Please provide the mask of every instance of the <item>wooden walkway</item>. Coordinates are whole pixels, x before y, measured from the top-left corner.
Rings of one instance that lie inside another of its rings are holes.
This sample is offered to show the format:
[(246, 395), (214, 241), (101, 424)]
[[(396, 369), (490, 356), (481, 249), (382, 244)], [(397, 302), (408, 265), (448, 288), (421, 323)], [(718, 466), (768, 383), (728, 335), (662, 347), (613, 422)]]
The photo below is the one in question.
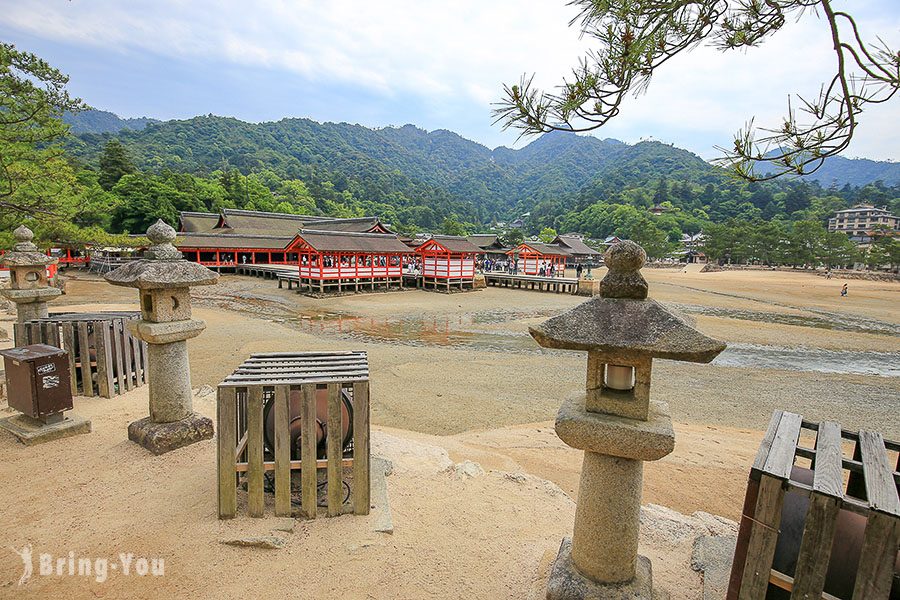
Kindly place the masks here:
[[(486, 284), (499, 287), (529, 290), (554, 293), (577, 294), (578, 290), (578, 280), (574, 278), (546, 277), (523, 275), (515, 275), (498, 272), (484, 273)], [(292, 289), (296, 286), (298, 290), (302, 287), (296, 265), (253, 265), (245, 264), (235, 266), (236, 274), (272, 279), (278, 281), (278, 287)], [(415, 287), (416, 283), (408, 274), (404, 273), (404, 287)], [(368, 284), (360, 283), (359, 286), (363, 291)], [(346, 289), (352, 289), (352, 283)]]
[(516, 275), (498, 272), (484, 273), (486, 284), (495, 286), (558, 293), (578, 294), (578, 280), (574, 278), (546, 277), (523, 275)]

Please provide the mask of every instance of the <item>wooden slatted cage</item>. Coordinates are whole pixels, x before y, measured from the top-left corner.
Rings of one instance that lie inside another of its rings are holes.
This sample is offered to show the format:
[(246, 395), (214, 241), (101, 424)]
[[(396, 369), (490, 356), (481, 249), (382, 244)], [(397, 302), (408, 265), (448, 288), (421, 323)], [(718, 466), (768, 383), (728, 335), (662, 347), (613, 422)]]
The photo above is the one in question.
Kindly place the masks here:
[(73, 394), (110, 398), (141, 386), (147, 382), (148, 352), (146, 343), (132, 336), (125, 322), (140, 318), (140, 312), (111, 312), (107, 313), (64, 313), (52, 314), (48, 317), (14, 324), (15, 346), (44, 343), (67, 351)]
[(836, 422), (811, 423), (795, 413), (775, 411), (751, 469), (728, 591), (728, 600), (755, 600), (765, 598), (871, 600), (894, 598), (900, 593), (900, 576), (897, 569), (900, 544), (900, 472), (900, 444), (885, 439), (874, 430), (846, 431)]
[[(318, 510), (318, 488), (325, 487), (328, 517), (351, 512), (360, 515), (368, 514), (370, 509), (369, 376), (366, 352), (343, 352), (287, 352), (254, 354), (219, 385), (217, 407), (218, 437), (218, 513), (220, 519), (233, 518), (237, 512), (238, 489), (246, 482), (248, 515), (261, 518), (265, 513), (267, 481), (274, 490), (274, 512), (276, 516), (292, 516), (297, 512), (307, 518), (316, 518)], [(349, 473), (349, 506), (345, 501), (345, 468)], [(295, 422), (299, 427), (298, 436), (292, 435)]]

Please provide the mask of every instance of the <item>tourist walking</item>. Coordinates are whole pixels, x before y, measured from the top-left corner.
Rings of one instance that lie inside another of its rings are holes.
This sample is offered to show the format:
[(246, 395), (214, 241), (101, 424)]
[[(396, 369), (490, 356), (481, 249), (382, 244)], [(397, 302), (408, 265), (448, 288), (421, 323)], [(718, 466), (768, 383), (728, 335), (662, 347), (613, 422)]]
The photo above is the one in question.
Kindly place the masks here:
[(576, 267), (576, 273), (577, 279), (581, 279), (583, 270), (583, 266), (580, 262)]
[(844, 283), (841, 290), (840, 295), (842, 297), (844, 297), (848, 295), (848, 284)]

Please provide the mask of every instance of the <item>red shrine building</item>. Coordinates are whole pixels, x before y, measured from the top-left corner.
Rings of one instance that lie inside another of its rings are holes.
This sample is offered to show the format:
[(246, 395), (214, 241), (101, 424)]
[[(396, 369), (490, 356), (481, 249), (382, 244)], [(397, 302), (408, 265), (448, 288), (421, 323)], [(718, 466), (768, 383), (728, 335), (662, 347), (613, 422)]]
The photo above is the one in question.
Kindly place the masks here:
[(411, 254), (411, 250), (393, 234), (302, 229), (290, 242), (285, 249), (288, 254), (297, 257), (300, 290), (315, 293), (339, 292), (399, 288), (403, 287), (403, 259)]
[(483, 251), (464, 237), (448, 236), (434, 236), (416, 246), (415, 253), (420, 257), (420, 280), (422, 288), (448, 292), (454, 289), (464, 290), (473, 288), (476, 268), (476, 256)]
[(245, 264), (297, 265), (299, 257), (297, 253), (289, 251), (288, 247), (302, 228), (335, 232), (393, 234), (377, 217), (369, 217), (345, 219), (305, 215), (296, 215), (232, 209), (224, 209), (219, 213), (181, 212), (179, 222), (179, 231), (175, 244), (187, 259), (217, 270), (233, 268)]
[(511, 259), (516, 261), (518, 274), (535, 276), (556, 277), (564, 277), (566, 263), (570, 258), (570, 251), (563, 245), (527, 241), (512, 249), (507, 252)]

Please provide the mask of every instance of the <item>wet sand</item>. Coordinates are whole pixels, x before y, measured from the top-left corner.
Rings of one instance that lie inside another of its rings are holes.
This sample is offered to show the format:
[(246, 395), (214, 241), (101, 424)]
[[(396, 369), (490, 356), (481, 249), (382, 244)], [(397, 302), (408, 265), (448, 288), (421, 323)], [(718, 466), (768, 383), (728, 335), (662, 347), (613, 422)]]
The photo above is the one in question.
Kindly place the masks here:
[[(395, 474), (388, 480), (397, 529), (393, 537), (373, 534), (369, 520), (349, 517), (298, 524), (285, 550), (273, 552), (227, 548), (217, 542), (225, 535), (271, 534), (272, 519), (215, 520), (213, 440), (155, 458), (125, 440), (125, 424), (146, 414), (146, 387), (113, 400), (76, 398), (76, 411), (94, 419), (94, 434), (27, 449), (0, 436), (0, 450), (13, 459), (0, 464), (0, 478), (23, 483), (8, 488), (6, 519), (0, 520), (0, 545), (106, 555), (113, 549), (166, 557), (170, 566), (165, 580), (121, 578), (102, 584), (86, 580), (44, 579), (16, 589), (21, 563), (13, 553), (0, 553), (0, 597), (8, 592), (28, 597), (55, 595), (122, 597), (240, 597), (297, 593), (297, 584), (287, 573), (301, 573), (305, 588), (315, 597), (342, 592), (346, 598), (443, 597), (504, 598), (540, 596), (546, 570), (561, 537), (570, 531), (582, 455), (557, 439), (552, 423), (562, 398), (584, 387), (584, 354), (540, 351), (527, 335), (527, 327), (585, 300), (570, 296), (497, 289), (450, 295), (410, 291), (315, 300), (279, 288), (271, 281), (225, 275), (218, 286), (195, 290), (196, 316), (207, 321), (209, 329), (190, 342), (193, 387), (214, 386), (251, 352), (320, 349), (363, 349), (369, 352), (376, 451), (395, 460)], [(654, 366), (653, 397), (670, 403), (676, 430), (675, 453), (645, 467), (644, 502), (665, 505), (687, 515), (700, 510), (736, 519), (740, 513), (748, 469), (773, 409), (793, 410), (811, 419), (833, 419), (850, 428), (869, 427), (900, 439), (900, 378), (865, 375), (660, 362)], [(900, 353), (898, 283), (852, 281), (848, 299), (836, 295), (842, 282), (801, 274), (759, 272), (701, 273), (647, 270), (652, 297), (667, 303), (719, 310), (713, 316), (694, 310), (699, 329), (728, 341), (779, 347)], [(690, 540), (677, 549), (644, 537), (641, 550), (654, 558), (654, 576), (678, 598), (698, 598), (699, 578), (689, 570)], [(51, 306), (78, 310), (137, 309), (136, 294), (84, 276), (71, 280), (68, 293)], [(814, 326), (734, 318), (735, 311), (811, 317)], [(443, 472), (448, 463), (478, 461), (488, 474), (462, 481)], [(198, 412), (214, 415), (214, 395), (194, 400)], [(841, 321), (851, 329), (827, 329), (822, 323)], [(564, 494), (540, 482), (545, 479), (559, 486)]]
[[(278, 287), (274, 281), (225, 275), (219, 285), (195, 289), (196, 312), (210, 327), (190, 343), (193, 384), (214, 386), (252, 352), (321, 349), (364, 349), (369, 353), (373, 391), (372, 420), (375, 425), (441, 436), (452, 436), (461, 443), (496, 438), (537, 435), (567, 460), (519, 457), (532, 466), (528, 470), (574, 493), (581, 455), (563, 446), (552, 432), (552, 423), (562, 398), (583, 388), (586, 359), (582, 353), (542, 351), (527, 333), (527, 327), (585, 300), (571, 296), (492, 288), (470, 293), (446, 295), (415, 290), (315, 300)], [(647, 501), (678, 507), (682, 511), (704, 510), (733, 517), (738, 514), (746, 469), (773, 410), (795, 411), (812, 420), (837, 419), (847, 428), (873, 427), (889, 438), (900, 439), (900, 378), (712, 365), (656, 361), (652, 397), (669, 403), (679, 436), (675, 455), (648, 467)], [(803, 311), (789, 306), (807, 296), (827, 313), (843, 309), (839, 318), (871, 320), (869, 305), (862, 310), (829, 297), (836, 282), (809, 275), (774, 272), (694, 273), (647, 270), (652, 296), (664, 302), (795, 315)], [(729, 342), (837, 350), (876, 350), (900, 357), (899, 332), (865, 334), (796, 325), (768, 324), (741, 319), (699, 316), (697, 327)], [(113, 288), (99, 281), (71, 281), (65, 304), (89, 296), (111, 308), (136, 307), (132, 290)], [(856, 282), (855, 293), (880, 304), (878, 324), (896, 323), (900, 285), (877, 282)], [(729, 493), (704, 496), (692, 491), (710, 469), (725, 469), (716, 478)], [(792, 289), (777, 300), (736, 297), (744, 290)], [(669, 476), (681, 493), (654, 493), (656, 473), (662, 489)], [(688, 293), (682, 278), (690, 278), (690, 288), (705, 285), (708, 291)], [(497, 336), (516, 341), (512, 349), (495, 344)], [(718, 456), (708, 456), (696, 448), (719, 449)], [(805, 283), (788, 286), (784, 279), (798, 279)], [(734, 279), (758, 281), (735, 286)], [(76, 307), (95, 310), (97, 304)]]

